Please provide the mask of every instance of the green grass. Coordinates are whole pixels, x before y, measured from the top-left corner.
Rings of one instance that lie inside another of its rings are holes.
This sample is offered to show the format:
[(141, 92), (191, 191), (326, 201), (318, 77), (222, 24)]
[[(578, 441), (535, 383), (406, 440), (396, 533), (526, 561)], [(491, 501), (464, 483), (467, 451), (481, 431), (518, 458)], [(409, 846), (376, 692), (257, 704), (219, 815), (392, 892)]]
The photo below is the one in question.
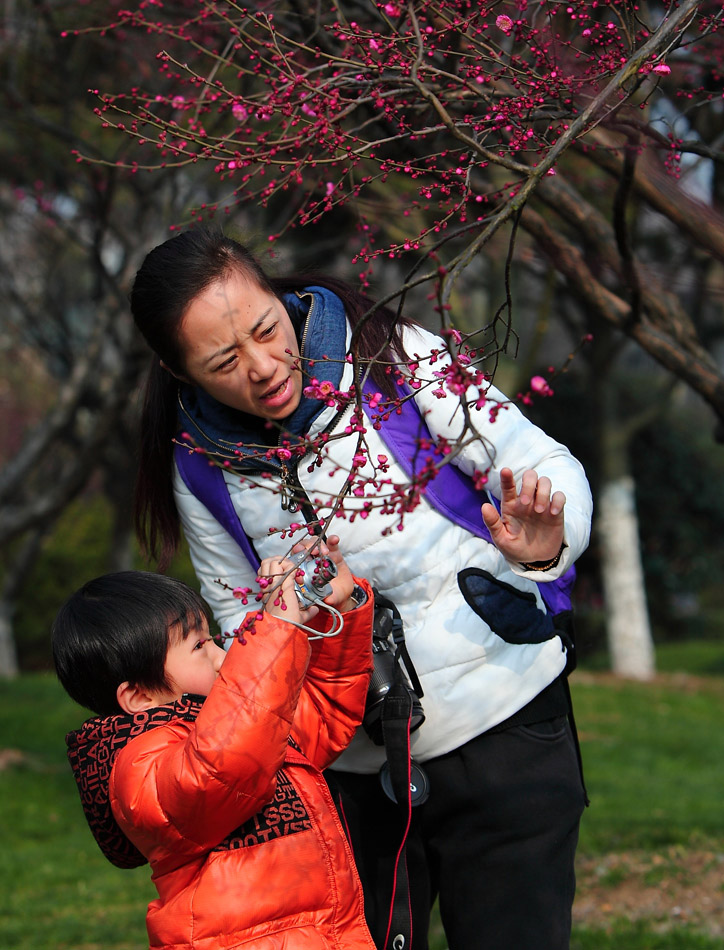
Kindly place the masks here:
[(724, 639), (717, 640), (695, 640), (660, 644), (656, 650), (657, 667), (660, 672), (676, 672), (686, 668), (690, 673), (706, 676), (724, 676)]
[[(63, 736), (83, 720), (83, 712), (65, 697), (52, 675), (29, 674), (11, 683), (0, 683), (0, 766), (0, 820), (3, 830), (3, 847), (0, 851), (0, 946), (5, 950), (135, 950), (147, 946), (144, 920), (146, 903), (155, 896), (147, 868), (120, 872), (105, 861), (86, 826), (66, 759)], [(724, 855), (724, 819), (722, 809), (724, 776), (724, 678), (666, 675), (652, 684), (631, 683), (578, 671), (571, 679), (591, 804), (584, 815), (579, 853), (587, 858), (631, 851), (667, 855), (673, 863), (690, 849), (704, 848)], [(572, 950), (720, 950), (724, 941), (683, 920), (664, 933), (654, 921), (627, 922), (614, 909), (604, 928), (575, 927)], [(626, 874), (615, 869), (600, 879), (608, 888), (618, 886)], [(431, 950), (442, 950), (447, 945), (436, 921), (431, 940)], [(647, 884), (669, 868), (658, 865), (648, 872)]]
[(586, 929), (574, 929), (570, 950), (721, 950), (723, 944), (722, 940), (693, 932), (690, 928), (664, 933), (654, 933), (646, 923), (641, 922), (634, 924), (619, 920), (609, 931)]
[(724, 681), (714, 677), (697, 679), (677, 674), (646, 684), (587, 677), (585, 673), (574, 673), (571, 684), (584, 761), (584, 770), (592, 803), (581, 825), (580, 851), (591, 854), (634, 848), (661, 848), (670, 845), (703, 843), (724, 849), (724, 818), (722, 812), (722, 791), (724, 783)]
[[(705, 676), (717, 676), (724, 677), (724, 636), (716, 639), (686, 639), (676, 642), (664, 642), (656, 644), (656, 661), (657, 671), (663, 673), (685, 671), (691, 674)], [(605, 652), (598, 652), (587, 657), (581, 663), (581, 669), (593, 672), (604, 672), (610, 669), (610, 658)], [(721, 625), (717, 620), (716, 629), (720, 631)]]
[(145, 906), (156, 895), (146, 868), (122, 872), (109, 864), (98, 849), (85, 822), (74, 782), (65, 757), (64, 734), (84, 719), (83, 711), (69, 700), (51, 675), (32, 674), (11, 683), (0, 683), (0, 749), (17, 751), (21, 756), (15, 764), (0, 770), (0, 820), (3, 830), (3, 846), (0, 853), (0, 947), (28, 950), (135, 950), (146, 946)]

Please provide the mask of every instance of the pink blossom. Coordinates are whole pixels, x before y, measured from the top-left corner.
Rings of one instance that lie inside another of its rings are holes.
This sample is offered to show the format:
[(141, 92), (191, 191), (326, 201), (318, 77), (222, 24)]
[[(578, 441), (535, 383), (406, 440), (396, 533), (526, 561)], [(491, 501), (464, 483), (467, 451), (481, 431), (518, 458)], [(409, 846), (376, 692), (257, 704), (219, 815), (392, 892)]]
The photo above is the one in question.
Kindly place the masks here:
[(236, 120), (242, 123), (248, 119), (249, 113), (243, 104), (239, 102), (234, 102), (232, 109), (232, 114)]
[(531, 390), (542, 396), (548, 396), (553, 395), (553, 392), (545, 378), (539, 375), (531, 377), (530, 384)]
[(513, 21), (509, 16), (505, 15), (499, 15), (496, 19), (496, 26), (505, 33), (509, 33), (512, 29), (513, 25)]
[(671, 71), (670, 67), (664, 63), (660, 63), (653, 67), (653, 72), (654, 72), (660, 75), (668, 75)]
[(234, 598), (239, 599), (245, 606), (248, 602), (248, 595), (252, 592), (251, 588), (247, 587), (235, 587), (232, 593)]
[(482, 490), (488, 481), (488, 476), (486, 473), (475, 470), (472, 477), (473, 479), (474, 487), (478, 490)]
[(303, 389), (303, 394), (309, 398), (325, 400), (327, 405), (334, 405), (334, 401), (335, 389), (331, 382), (327, 381), (320, 382), (317, 378), (314, 377), (310, 380), (310, 384)]

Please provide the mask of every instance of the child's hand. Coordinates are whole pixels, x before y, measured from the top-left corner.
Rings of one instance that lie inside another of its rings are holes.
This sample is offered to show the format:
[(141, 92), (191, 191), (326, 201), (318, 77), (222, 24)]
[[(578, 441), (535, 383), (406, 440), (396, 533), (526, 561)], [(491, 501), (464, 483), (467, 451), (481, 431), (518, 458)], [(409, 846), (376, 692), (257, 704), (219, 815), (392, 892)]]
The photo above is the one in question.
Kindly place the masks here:
[(258, 567), (257, 578), (262, 594), (262, 602), (266, 612), (281, 619), (296, 623), (306, 623), (318, 613), (318, 607), (301, 608), (294, 587), (297, 568), (293, 562), (285, 558), (265, 558)]
[(324, 598), (324, 602), (343, 612), (352, 608), (357, 605), (351, 599), (355, 584), (354, 579), (339, 549), (340, 537), (333, 535), (328, 538), (326, 543), (317, 538), (308, 538), (294, 545), (293, 552), (301, 551), (303, 549), (311, 550), (313, 557), (321, 558), (328, 557), (334, 564), (337, 570), (337, 576), (331, 579), (332, 594)]

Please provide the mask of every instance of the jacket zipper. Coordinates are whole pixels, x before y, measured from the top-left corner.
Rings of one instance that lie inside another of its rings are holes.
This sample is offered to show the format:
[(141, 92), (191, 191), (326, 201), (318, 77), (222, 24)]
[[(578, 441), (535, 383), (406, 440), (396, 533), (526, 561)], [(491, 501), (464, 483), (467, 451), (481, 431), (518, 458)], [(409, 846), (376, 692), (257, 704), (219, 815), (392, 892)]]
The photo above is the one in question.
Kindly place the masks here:
[[(319, 522), (318, 514), (313, 507), (298, 477), (298, 468), (304, 457), (294, 460), (292, 471), (286, 476), (287, 480), (293, 484), (299, 504), (293, 501), (287, 510), (292, 511), (301, 510), (307, 523), (313, 526), (316, 535), (322, 534)], [(315, 304), (315, 299), (313, 293), (305, 293), (297, 291), (297, 296), (301, 299), (309, 297), (311, 301), (304, 325), (300, 342), (300, 358), (303, 358), (308, 333)], [(337, 424), (345, 409), (339, 409), (325, 427), (323, 432), (331, 431)], [(282, 500), (282, 509), (284, 505)]]
[(296, 464), (292, 470), (283, 465), (282, 472), (282, 482), (280, 490), (280, 505), (283, 510), (293, 513), (301, 510), (307, 524), (312, 525), (313, 529), (318, 520), (318, 515), (299, 480)]

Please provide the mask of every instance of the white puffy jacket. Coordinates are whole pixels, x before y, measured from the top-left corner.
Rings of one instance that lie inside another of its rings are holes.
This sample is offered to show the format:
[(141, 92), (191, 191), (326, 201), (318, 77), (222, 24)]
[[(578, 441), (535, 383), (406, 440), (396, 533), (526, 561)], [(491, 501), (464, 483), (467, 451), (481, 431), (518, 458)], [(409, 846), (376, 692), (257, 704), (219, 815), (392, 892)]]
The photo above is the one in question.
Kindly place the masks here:
[[(342, 552), (353, 574), (364, 577), (396, 603), (403, 619), (407, 646), (424, 691), (425, 723), (412, 735), (412, 754), (419, 762), (448, 752), (511, 716), (554, 680), (565, 667), (565, 651), (558, 636), (539, 644), (512, 645), (503, 640), (466, 604), (457, 583), (458, 572), (467, 567), (479, 567), (520, 590), (533, 592), (543, 608), (535, 581), (549, 581), (566, 571), (588, 545), (592, 508), (590, 489), (581, 465), (566, 448), (546, 435), (492, 387), (487, 394), (488, 404), (472, 414), (482, 438), (466, 446), (456, 462), (468, 474), (490, 468), (487, 490), (499, 497), (499, 471), (511, 467), (518, 484), (524, 471), (531, 468), (550, 478), (554, 489), (565, 492), (565, 550), (557, 568), (544, 572), (526, 572), (520, 564), (508, 562), (495, 547), (444, 517), (424, 500), (404, 518), (404, 531), (397, 530), (398, 516), (372, 509), (368, 516), (348, 520), (349, 512), (361, 510), (365, 499), (352, 496), (345, 500), (346, 519), (335, 520), (329, 532), (340, 535)], [(254, 588), (255, 573), (235, 542), (175, 473), (174, 492), (195, 571), (222, 632), (237, 628), (247, 609), (217, 582)], [(292, 543), (269, 529), (287, 527), (301, 517), (281, 509), (275, 480), (243, 478), (223, 472), (236, 511), (260, 558), (287, 553)], [(358, 441), (354, 435), (327, 442), (324, 463), (310, 472), (304, 460), (298, 465), (298, 477), (309, 498), (325, 513), (345, 479)], [(437, 387), (424, 387), (414, 396), (432, 434), (455, 440), (464, 421), (456, 397), (437, 398), (431, 391)], [(334, 766), (356, 772), (376, 772), (384, 761), (384, 750), (372, 743), (361, 729)], [(440, 367), (424, 361), (425, 353), (444, 347), (439, 337), (416, 327), (405, 332), (405, 350), (423, 358), (415, 376), (429, 380)], [(406, 477), (378, 433), (369, 425), (366, 435), (369, 457), (388, 456), (392, 482), (403, 483)], [(337, 411), (329, 407), (315, 420), (309, 436), (325, 430)], [(496, 401), (505, 404), (491, 423), (488, 410)], [(346, 367), (341, 390), (351, 383), (351, 366)], [(343, 432), (349, 418), (345, 414), (332, 431)]]

